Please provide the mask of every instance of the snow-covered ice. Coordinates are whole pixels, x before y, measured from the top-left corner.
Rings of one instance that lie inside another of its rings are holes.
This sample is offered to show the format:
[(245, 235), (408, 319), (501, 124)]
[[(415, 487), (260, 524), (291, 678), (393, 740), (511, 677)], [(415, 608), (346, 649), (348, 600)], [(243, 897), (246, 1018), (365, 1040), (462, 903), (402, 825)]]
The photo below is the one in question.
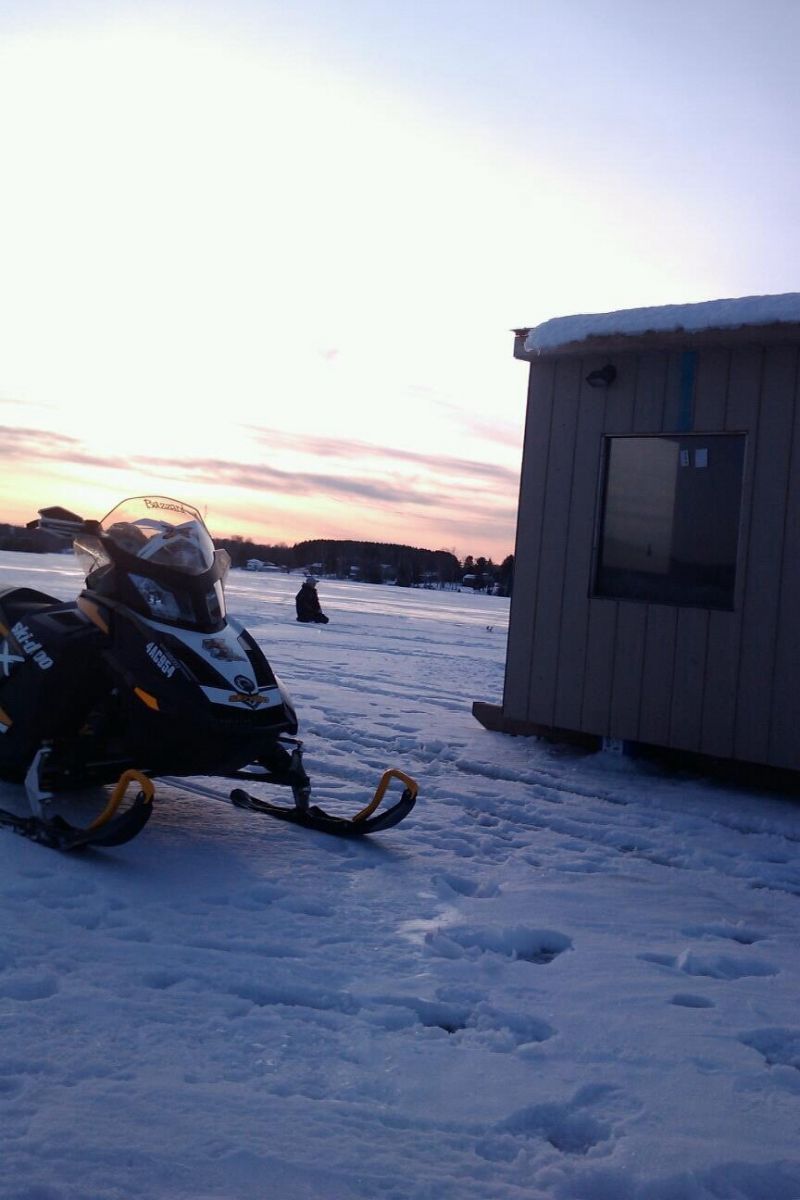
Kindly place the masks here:
[[(327, 808), (352, 811), (366, 801), (385, 766), (399, 766), (420, 781), (420, 801), (405, 824), (363, 843), (342, 843), (159, 784), (154, 817), (139, 839), (115, 850), (62, 855), (0, 833), (2, 928), (0, 947), (0, 1194), (4, 1200), (780, 1200), (800, 1198), (800, 957), (798, 951), (800, 808), (796, 799), (749, 791), (631, 761), (486, 732), (470, 715), (471, 701), (501, 698), (509, 601), (485, 596), (321, 581), (319, 592), (330, 626), (299, 626), (293, 618), (298, 577), (232, 572), (228, 606), (259, 639), (298, 703), (316, 797)], [(26, 584), (70, 598), (80, 580), (71, 558), (2, 554), (0, 586)]]

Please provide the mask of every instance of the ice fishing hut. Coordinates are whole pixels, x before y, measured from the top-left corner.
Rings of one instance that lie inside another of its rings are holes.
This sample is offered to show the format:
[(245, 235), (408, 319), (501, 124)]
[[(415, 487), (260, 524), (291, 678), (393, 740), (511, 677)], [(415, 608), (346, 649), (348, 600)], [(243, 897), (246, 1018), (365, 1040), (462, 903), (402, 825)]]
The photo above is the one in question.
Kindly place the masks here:
[(514, 355), (530, 364), (509, 638), (502, 706), (476, 702), (472, 712), (487, 728), (619, 745), (639, 744), (800, 771), (800, 312), (799, 293), (560, 318), (515, 333)]

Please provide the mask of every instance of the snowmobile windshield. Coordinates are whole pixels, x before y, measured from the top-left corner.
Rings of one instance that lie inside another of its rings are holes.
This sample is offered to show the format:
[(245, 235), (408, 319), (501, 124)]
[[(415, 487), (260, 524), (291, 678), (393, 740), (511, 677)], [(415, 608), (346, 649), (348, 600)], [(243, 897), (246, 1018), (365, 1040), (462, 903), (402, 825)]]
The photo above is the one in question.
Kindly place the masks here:
[[(227, 552), (215, 549), (212, 539), (198, 511), (191, 506), (166, 497), (150, 496), (124, 500), (90, 531), (81, 533), (75, 538), (74, 548), (87, 576), (87, 586), (103, 589), (104, 578), (116, 580), (114, 591), (122, 599), (125, 586), (117, 571), (110, 575), (101, 568), (118, 568), (122, 563), (134, 593), (127, 600), (156, 619), (191, 628), (215, 629), (225, 622), (223, 582), (231, 561)], [(141, 565), (138, 572), (125, 557), (132, 555)], [(114, 553), (117, 548), (125, 553), (120, 561)]]
[(180, 502), (162, 497), (141, 497), (124, 501), (103, 519), (100, 527), (103, 534), (124, 550), (144, 561), (166, 566), (180, 574), (199, 575), (210, 569), (214, 562), (215, 551), (213, 542), (197, 510)]

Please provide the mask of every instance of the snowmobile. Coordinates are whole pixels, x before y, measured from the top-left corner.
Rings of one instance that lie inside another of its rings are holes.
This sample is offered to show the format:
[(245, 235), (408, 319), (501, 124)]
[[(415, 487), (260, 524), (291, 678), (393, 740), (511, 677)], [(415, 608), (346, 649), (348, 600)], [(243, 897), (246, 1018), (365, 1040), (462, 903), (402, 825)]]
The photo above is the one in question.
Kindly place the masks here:
[[(277, 805), (239, 787), (220, 797), (235, 806), (320, 831), (354, 837), (390, 828), (406, 817), (416, 803), (417, 784), (399, 769), (385, 772), (370, 803), (352, 817), (337, 816), (313, 805), (293, 701), (254, 638), (226, 612), (224, 583), (231, 560), (225, 549), (217, 549), (197, 509), (161, 495), (126, 499), (100, 521), (85, 521), (72, 544), (87, 579), (76, 601), (65, 602), (27, 586), (0, 591), (0, 778), (24, 785), (27, 812), (22, 815), (0, 808), (0, 824), (45, 845), (64, 850), (93, 845), (118, 845), (139, 834), (153, 811), (154, 778), (211, 776), (287, 787), (294, 803)], [(75, 825), (57, 810), (59, 799), (110, 784), (115, 785), (102, 810), (87, 824)], [(378, 811), (390, 785), (397, 778), (405, 789), (397, 802)], [(126, 794), (133, 784), (139, 789), (132, 802)]]

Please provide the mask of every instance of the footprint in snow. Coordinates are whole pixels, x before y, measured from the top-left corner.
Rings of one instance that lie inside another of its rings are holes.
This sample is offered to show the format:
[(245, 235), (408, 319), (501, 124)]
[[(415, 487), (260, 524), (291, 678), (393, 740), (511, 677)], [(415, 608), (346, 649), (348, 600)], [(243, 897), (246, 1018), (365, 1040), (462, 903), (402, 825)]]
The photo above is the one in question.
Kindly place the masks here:
[(0, 998), (4, 998), (22, 1001), (34, 1001), (49, 998), (56, 994), (59, 988), (58, 979), (54, 976), (19, 972), (14, 974), (6, 974), (0, 982)]
[(687, 950), (676, 956), (654, 953), (644, 953), (637, 956), (640, 960), (683, 972), (687, 975), (726, 980), (734, 980), (747, 977), (762, 977), (773, 976), (779, 973), (778, 967), (769, 962), (744, 956), (705, 954), (698, 953), (692, 950)]
[(692, 925), (682, 930), (684, 936), (701, 938), (702, 937), (715, 937), (727, 939), (742, 945), (751, 945), (768, 937), (765, 933), (740, 925), (732, 925), (722, 922)]
[(117, 940), (145, 944), (153, 941), (153, 932), (147, 926), (123, 926), (113, 931), (110, 936)]
[(508, 1053), (519, 1050), (524, 1056), (529, 1049), (532, 1054), (538, 1045), (554, 1036), (556, 1032), (548, 1023), (529, 1014), (498, 1009), (482, 1000), (473, 1006), (467, 1002), (446, 998), (427, 1000), (417, 996), (385, 995), (371, 998), (369, 1020), (387, 1029), (394, 1030), (421, 1025), (426, 1028), (442, 1030), (449, 1035), (463, 1034), (471, 1045), (479, 1044), (490, 1051)]
[(472, 898), (491, 898), (500, 894), (500, 886), (493, 882), (487, 882), (474, 878), (466, 877), (451, 873), (443, 873), (433, 876), (432, 883), (440, 898), (451, 898), (453, 893), (462, 896)]
[(613, 1130), (612, 1123), (589, 1111), (605, 1097), (614, 1093), (616, 1089), (605, 1084), (580, 1089), (568, 1103), (548, 1103), (529, 1106), (518, 1110), (494, 1126), (491, 1132), (476, 1144), (476, 1153), (488, 1161), (514, 1161), (527, 1140), (547, 1143), (560, 1154), (574, 1156), (588, 1156), (594, 1151), (606, 1152), (605, 1144), (612, 1138)]
[(477, 1006), (469, 1021), (470, 1029), (475, 1031), (475, 1037), (480, 1039), (487, 1048), (499, 1053), (518, 1053), (523, 1057), (536, 1055), (541, 1044), (556, 1036), (557, 1031), (547, 1022), (528, 1013), (496, 1008), (486, 1002)]
[(388, 1030), (410, 1029), (420, 1025), (430, 1029), (439, 1029), (451, 1036), (465, 1029), (470, 1018), (470, 1009), (466, 1006), (439, 1000), (427, 1000), (420, 997), (387, 995), (373, 997), (370, 1002), (371, 1010), (367, 1015), (372, 1023)]
[(37, 867), (21, 868), (18, 873), (21, 877), (37, 880), (53, 877), (54, 871)]
[(474, 960), (486, 952), (517, 960), (538, 964), (548, 964), (561, 954), (572, 947), (572, 941), (568, 936), (557, 931), (515, 927), (503, 929), (483, 928), (472, 926), (453, 926), (446, 929), (438, 929), (427, 934), (425, 941), (429, 952), (445, 958), (469, 957)]
[(146, 973), (142, 978), (142, 983), (148, 988), (158, 991), (165, 991), (185, 981), (188, 977), (183, 973), (165, 970), (159, 970)]
[(739, 1041), (761, 1054), (766, 1064), (771, 1067), (775, 1066), (792, 1068), (800, 1073), (800, 1028), (767, 1027), (739, 1035)]

